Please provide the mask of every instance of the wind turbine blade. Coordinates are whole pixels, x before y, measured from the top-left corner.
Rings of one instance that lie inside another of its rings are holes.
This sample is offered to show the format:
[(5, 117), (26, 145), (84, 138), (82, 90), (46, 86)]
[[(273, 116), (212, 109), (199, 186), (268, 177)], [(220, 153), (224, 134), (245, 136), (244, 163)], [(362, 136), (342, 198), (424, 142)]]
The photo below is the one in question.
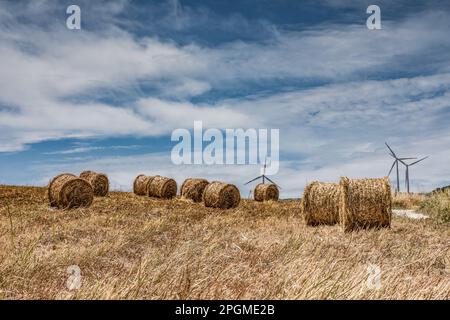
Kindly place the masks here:
[(414, 157), (410, 157), (406, 158), (399, 158), (399, 160), (407, 160), (418, 159), (416, 157), (412, 158)]
[(396, 161), (394, 161), (389, 171), (388, 175), (389, 177), (396, 163)]
[(428, 158), (430, 156), (426, 156), (428, 157), (425, 157), (410, 164), (408, 165), (411, 166), (420, 162)]
[(389, 149), (394, 157), (397, 158), (396, 154), (395, 154), (391, 148), (387, 143), (386, 141), (385, 143), (386, 145)]
[(259, 176), (245, 183), (244, 185), (246, 185), (258, 179), (262, 178), (262, 176), (263, 175)]
[(403, 164), (403, 165), (408, 166), (405, 162), (400, 159), (396, 159)]
[(270, 181), (270, 182), (274, 184), (280, 189), (281, 189), (281, 187), (269, 178), (266, 176), (265, 177), (266, 179)]

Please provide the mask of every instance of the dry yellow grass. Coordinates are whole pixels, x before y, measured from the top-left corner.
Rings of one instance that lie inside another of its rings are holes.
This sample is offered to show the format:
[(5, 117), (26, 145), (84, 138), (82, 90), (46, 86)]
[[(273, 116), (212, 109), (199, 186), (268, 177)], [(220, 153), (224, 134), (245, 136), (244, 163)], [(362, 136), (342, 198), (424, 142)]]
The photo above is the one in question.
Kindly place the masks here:
[[(337, 226), (307, 227), (299, 215), (300, 201), (260, 202), (242, 200), (237, 208), (226, 210), (215, 209), (177, 199), (163, 200), (137, 196), (131, 193), (112, 192), (102, 198), (95, 198), (92, 207), (66, 211), (49, 208), (44, 188), (0, 187), (0, 299), (200, 299), (450, 299), (449, 262), (450, 232), (448, 226), (435, 224), (430, 221), (393, 218), (391, 229), (365, 230), (346, 234)], [(82, 277), (80, 290), (70, 291), (66, 288), (67, 266), (79, 265)], [(369, 264), (379, 265), (381, 269), (381, 290), (369, 289), (367, 285)]]
[(392, 203), (393, 208), (402, 209), (418, 209), (423, 201), (427, 198), (426, 195), (417, 193), (395, 193), (397, 194), (393, 194)]

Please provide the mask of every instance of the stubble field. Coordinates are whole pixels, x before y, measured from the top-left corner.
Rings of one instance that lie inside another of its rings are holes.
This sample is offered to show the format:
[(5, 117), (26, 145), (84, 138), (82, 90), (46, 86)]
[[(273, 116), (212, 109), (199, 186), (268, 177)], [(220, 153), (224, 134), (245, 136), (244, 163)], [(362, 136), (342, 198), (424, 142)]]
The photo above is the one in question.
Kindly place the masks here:
[[(304, 224), (300, 209), (300, 200), (263, 203), (245, 200), (235, 209), (227, 210), (213, 209), (179, 199), (159, 200), (123, 192), (113, 192), (103, 198), (96, 198), (90, 209), (60, 210), (49, 208), (45, 188), (0, 186), (0, 299), (450, 299), (450, 229), (447, 224), (437, 224), (430, 219), (422, 220), (394, 217), (391, 229), (373, 230), (344, 233), (339, 226), (308, 227)], [(68, 290), (67, 282), (70, 276), (66, 270), (71, 266), (78, 266), (81, 272), (79, 289)], [(379, 278), (373, 273), (379, 270)]]

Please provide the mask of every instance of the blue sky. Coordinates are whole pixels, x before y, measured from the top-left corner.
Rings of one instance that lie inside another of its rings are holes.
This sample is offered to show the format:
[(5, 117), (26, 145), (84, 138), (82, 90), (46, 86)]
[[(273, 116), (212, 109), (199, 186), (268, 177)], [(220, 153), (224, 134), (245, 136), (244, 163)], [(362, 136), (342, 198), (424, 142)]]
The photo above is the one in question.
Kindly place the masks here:
[[(170, 151), (175, 144), (169, 138), (175, 128), (192, 128), (194, 120), (202, 120), (206, 128), (275, 128), (280, 130), (280, 171), (274, 178), (282, 187), (282, 197), (298, 197), (309, 180), (338, 181), (340, 176), (375, 177), (386, 175), (391, 163), (383, 141), (388, 141), (400, 155), (431, 157), (411, 170), (412, 191), (426, 191), (450, 183), (450, 128), (450, 5), (441, 1), (366, 1), (336, 0), (302, 1), (107, 1), (41, 1), (0, 1), (0, 184), (45, 185), (52, 176), (62, 171), (77, 173), (88, 168), (108, 173), (114, 189), (129, 190), (134, 177), (140, 173), (169, 175), (180, 183), (187, 177), (198, 176), (235, 183), (246, 197), (250, 188), (241, 184), (259, 173), (259, 167), (251, 165), (206, 166), (194, 165), (176, 166), (171, 163)], [(82, 31), (68, 30), (65, 25), (66, 9), (69, 4), (79, 4), (82, 15)], [(372, 3), (381, 7), (382, 30), (369, 31), (366, 27), (366, 9)]]

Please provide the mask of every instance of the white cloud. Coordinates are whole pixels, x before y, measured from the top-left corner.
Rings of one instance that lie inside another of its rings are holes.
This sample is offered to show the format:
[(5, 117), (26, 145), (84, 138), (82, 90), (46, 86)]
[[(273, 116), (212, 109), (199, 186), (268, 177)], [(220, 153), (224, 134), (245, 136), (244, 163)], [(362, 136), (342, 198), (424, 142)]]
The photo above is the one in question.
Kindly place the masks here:
[(205, 127), (220, 128), (226, 128), (243, 127), (249, 124), (251, 120), (251, 115), (246, 113), (246, 111), (239, 108), (232, 108), (224, 106), (212, 106), (208, 105), (200, 106), (185, 102), (181, 103), (177, 102), (170, 102), (152, 98), (147, 98), (137, 101), (137, 108), (139, 113), (151, 119), (154, 119), (154, 125), (161, 127), (161, 133), (169, 133), (175, 128), (192, 128), (194, 121), (201, 120)]
[[(284, 112), (278, 112), (282, 107), (277, 104), (247, 108), (245, 103), (238, 103), (241, 109), (227, 107), (223, 102), (212, 105), (196, 105), (186, 102), (171, 102), (171, 98), (182, 99), (201, 94), (209, 90), (236, 87), (247, 81), (275, 79), (332, 79), (337, 82), (367, 70), (381, 69), (410, 56), (425, 54), (436, 47), (443, 48), (450, 45), (446, 34), (448, 19), (439, 13), (428, 13), (418, 22), (414, 19), (388, 24), (387, 29), (377, 33), (369, 32), (360, 26), (320, 26), (313, 30), (298, 32), (280, 32), (279, 36), (264, 43), (235, 42), (217, 47), (207, 48), (192, 44), (183, 46), (149, 37), (137, 38), (113, 25), (100, 32), (89, 31), (71, 32), (55, 25), (43, 27), (31, 24), (20, 24), (13, 19), (8, 23), (9, 28), (0, 29), (0, 71), (0, 106), (8, 107), (0, 110), (0, 151), (22, 150), (25, 144), (49, 139), (136, 134), (148, 136), (166, 134), (175, 127), (189, 126), (192, 121), (202, 119), (217, 127), (244, 126), (250, 122), (254, 126), (262, 122), (284, 127), (293, 121), (305, 121), (294, 117), (303, 113), (308, 107), (300, 104), (292, 105)], [(323, 94), (331, 94), (335, 100), (319, 106), (303, 95), (302, 103), (310, 104), (321, 111), (312, 121), (331, 126), (342, 112), (336, 104), (351, 94), (352, 87), (341, 93), (323, 90)], [(95, 101), (95, 93), (98, 89), (120, 94), (128, 92), (138, 101), (112, 106)], [(141, 80), (157, 89), (156, 96), (150, 97), (138, 87)], [(366, 106), (358, 106), (353, 98), (353, 117), (368, 115)], [(360, 93), (372, 95), (372, 83), (367, 81), (367, 88), (359, 86)], [(47, 1), (44, 5), (28, 7), (27, 10), (45, 10), (51, 8)], [(123, 8), (123, 4), (117, 8), (108, 9), (113, 16)], [(77, 100), (80, 96), (91, 97), (91, 101)], [(448, 65), (448, 59), (433, 66)], [(382, 88), (377, 88), (377, 96), (383, 96)], [(426, 86), (409, 89), (426, 90)]]
[[(113, 150), (122, 150), (137, 149), (141, 147), (142, 146), (136, 145), (125, 145), (121, 146), (119, 145), (117, 146), (109, 146), (105, 147), (95, 146), (81, 146), (68, 149), (61, 150), (49, 152), (45, 152), (44, 154), (51, 155), (68, 155), (72, 154), (85, 153), (94, 151)], [(78, 160), (80, 159), (75, 159)]]

